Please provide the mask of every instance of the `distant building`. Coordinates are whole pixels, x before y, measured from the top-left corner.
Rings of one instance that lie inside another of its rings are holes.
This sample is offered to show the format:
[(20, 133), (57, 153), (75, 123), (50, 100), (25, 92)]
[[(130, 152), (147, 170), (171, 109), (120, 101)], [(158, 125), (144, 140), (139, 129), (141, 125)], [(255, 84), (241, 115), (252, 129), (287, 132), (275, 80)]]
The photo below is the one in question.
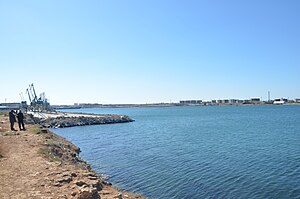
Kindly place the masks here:
[(260, 103), (260, 98), (251, 98), (251, 103)]
[(283, 101), (274, 101), (273, 104), (277, 105), (281, 105), (286, 103)]
[(0, 110), (4, 111), (5, 110), (13, 110), (20, 109), (21, 107), (21, 103), (0, 103)]
[(210, 101), (203, 101), (202, 104), (205, 105), (211, 105), (213, 103)]
[(181, 104), (191, 105), (196, 104), (202, 104), (202, 100), (181, 100), (180, 103)]
[(222, 103), (227, 104), (225, 103), (229, 103), (229, 100), (228, 99), (224, 99), (223, 101), (222, 99)]
[(275, 98), (273, 104), (277, 105), (281, 105), (286, 103), (286, 101), (285, 101), (281, 98), (282, 99), (278, 98), (276, 100)]
[(243, 104), (251, 104), (251, 100), (245, 99), (247, 100), (243, 100)]
[(1, 103), (0, 106), (9, 108), (16, 109), (20, 108), (21, 103)]
[(300, 98), (296, 98), (295, 101), (296, 103), (300, 103)]
[(233, 104), (238, 103), (238, 100), (236, 99), (229, 99), (229, 103)]
[(202, 102), (202, 100), (197, 100), (196, 102), (197, 104), (201, 104)]

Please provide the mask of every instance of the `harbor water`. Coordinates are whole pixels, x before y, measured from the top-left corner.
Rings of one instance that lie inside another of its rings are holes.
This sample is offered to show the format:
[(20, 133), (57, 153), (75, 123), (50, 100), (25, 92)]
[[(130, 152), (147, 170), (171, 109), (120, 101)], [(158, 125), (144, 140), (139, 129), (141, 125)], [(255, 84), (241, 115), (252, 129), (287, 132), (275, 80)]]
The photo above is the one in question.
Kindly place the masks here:
[(85, 126), (51, 130), (71, 141), (82, 149), (81, 157), (92, 165), (93, 170), (110, 176), (109, 181), (118, 187), (134, 192), (140, 193), (146, 197), (167, 199), (172, 198), (186, 199), (211, 198), (300, 198), (300, 106), (294, 105), (286, 106), (211, 106), (189, 107), (141, 108), (107, 108), (62, 110), (70, 112), (123, 114), (135, 119), (135, 122), (117, 124)]

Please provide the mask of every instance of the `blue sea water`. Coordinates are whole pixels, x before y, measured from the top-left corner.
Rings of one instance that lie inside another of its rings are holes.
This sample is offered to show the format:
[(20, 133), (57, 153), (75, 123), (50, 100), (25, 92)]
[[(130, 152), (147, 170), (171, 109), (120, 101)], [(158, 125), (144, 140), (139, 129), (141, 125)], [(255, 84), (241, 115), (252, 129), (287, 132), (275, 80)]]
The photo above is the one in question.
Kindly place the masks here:
[(215, 107), (211, 106), (199, 107), (138, 108), (114, 108), (67, 110), (77, 112), (125, 114), (136, 120), (135, 122), (118, 124), (75, 127), (60, 129), (53, 129), (53, 131), (73, 142), (82, 149), (81, 157), (89, 162), (96, 171), (111, 176), (110, 181), (115, 185), (127, 190), (140, 193), (149, 198), (180, 198), (196, 199), (201, 198), (300, 198), (300, 106), (229, 106)]

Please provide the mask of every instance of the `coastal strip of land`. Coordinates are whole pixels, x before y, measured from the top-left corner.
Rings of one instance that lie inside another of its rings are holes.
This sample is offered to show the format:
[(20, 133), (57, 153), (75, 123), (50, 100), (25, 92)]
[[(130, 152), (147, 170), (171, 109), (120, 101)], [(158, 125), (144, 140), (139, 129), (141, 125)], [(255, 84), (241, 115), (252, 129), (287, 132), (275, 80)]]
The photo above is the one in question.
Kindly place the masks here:
[(32, 124), (27, 124), (27, 131), (11, 131), (9, 127), (8, 113), (0, 113), (0, 198), (10, 198), (14, 199), (31, 198), (66, 198), (89, 199), (111, 199), (116, 198), (133, 199), (142, 199), (143, 197), (137, 194), (122, 191), (114, 187), (101, 175), (92, 170), (89, 164), (79, 157), (80, 149), (76, 146), (68, 141), (45, 128), (40, 125)]

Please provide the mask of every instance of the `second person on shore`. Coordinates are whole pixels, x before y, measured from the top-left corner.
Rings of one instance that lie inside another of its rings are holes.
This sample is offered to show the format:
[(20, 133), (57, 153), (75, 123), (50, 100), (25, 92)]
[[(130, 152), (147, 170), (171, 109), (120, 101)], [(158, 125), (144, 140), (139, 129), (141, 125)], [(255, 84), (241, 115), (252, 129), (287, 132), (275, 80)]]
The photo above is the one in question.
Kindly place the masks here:
[(25, 130), (24, 120), (24, 116), (21, 110), (20, 109), (17, 115), (18, 120), (19, 130), (22, 131), (22, 130), (25, 131), (26, 129)]
[(16, 131), (14, 128), (14, 124), (16, 121), (16, 119), (14, 111), (15, 110), (11, 110), (9, 113), (9, 115), (10, 127), (12, 131)]

